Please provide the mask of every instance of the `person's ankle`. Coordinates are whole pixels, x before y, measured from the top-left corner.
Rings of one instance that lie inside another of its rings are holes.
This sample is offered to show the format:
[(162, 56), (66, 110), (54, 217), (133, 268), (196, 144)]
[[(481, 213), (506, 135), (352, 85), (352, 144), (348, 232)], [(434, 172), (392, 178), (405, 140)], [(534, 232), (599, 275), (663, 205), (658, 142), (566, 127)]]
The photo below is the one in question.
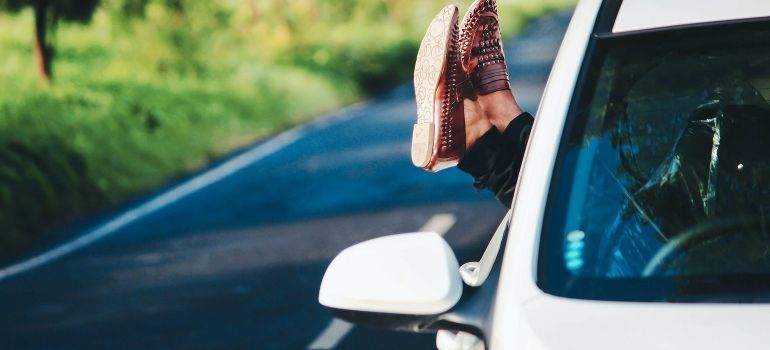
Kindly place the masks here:
[(502, 90), (487, 95), (479, 96), (478, 101), (483, 112), (492, 124), (501, 132), (503, 132), (514, 118), (522, 114), (523, 111), (516, 101), (510, 90)]
[(486, 119), (477, 102), (467, 99), (464, 101), (465, 115), (465, 132), (466, 150), (470, 149), (475, 143), (475, 142), (491, 129), (495, 127), (487, 118)]

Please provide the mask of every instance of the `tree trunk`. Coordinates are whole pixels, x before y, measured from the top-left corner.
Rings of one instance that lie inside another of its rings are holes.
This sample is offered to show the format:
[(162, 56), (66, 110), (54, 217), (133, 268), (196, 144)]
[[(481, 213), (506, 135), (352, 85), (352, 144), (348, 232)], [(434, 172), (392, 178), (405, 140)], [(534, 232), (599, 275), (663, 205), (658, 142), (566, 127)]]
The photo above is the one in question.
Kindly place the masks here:
[(40, 78), (44, 83), (49, 83), (52, 77), (51, 63), (52, 55), (52, 48), (49, 46), (47, 38), (48, 20), (47, 15), (49, 4), (47, 0), (38, 0), (34, 2), (35, 30), (35, 53), (37, 61), (37, 66)]
[(249, 9), (251, 13), (251, 17), (252, 22), (257, 22), (260, 18), (260, 12), (256, 3), (256, 0), (245, 0), (248, 4)]

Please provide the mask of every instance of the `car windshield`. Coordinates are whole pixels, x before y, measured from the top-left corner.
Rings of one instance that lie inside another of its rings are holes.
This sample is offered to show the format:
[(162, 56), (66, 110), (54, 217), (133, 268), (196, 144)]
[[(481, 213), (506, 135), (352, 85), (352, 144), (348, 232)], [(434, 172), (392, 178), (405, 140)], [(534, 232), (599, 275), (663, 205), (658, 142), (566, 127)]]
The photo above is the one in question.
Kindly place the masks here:
[(588, 64), (581, 76), (560, 147), (546, 209), (538, 266), (538, 285), (548, 293), (575, 298), (638, 301), (756, 301), (770, 298), (770, 109), (770, 29), (767, 22), (753, 22), (599, 38), (589, 53)]

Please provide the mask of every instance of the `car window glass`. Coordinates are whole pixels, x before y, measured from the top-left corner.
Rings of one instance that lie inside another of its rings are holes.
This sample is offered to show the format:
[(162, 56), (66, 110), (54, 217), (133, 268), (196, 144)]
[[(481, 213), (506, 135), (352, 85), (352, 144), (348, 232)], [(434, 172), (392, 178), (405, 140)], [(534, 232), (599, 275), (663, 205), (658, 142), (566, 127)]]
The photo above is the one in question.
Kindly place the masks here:
[[(588, 280), (592, 289), (606, 281), (655, 280), (672, 287), (689, 276), (716, 278), (752, 274), (770, 274), (770, 59), (770, 31), (760, 26), (733, 31), (712, 32), (708, 35), (699, 32), (613, 40), (601, 47), (591, 69), (561, 149), (548, 204), (539, 267), (540, 287), (555, 289), (556, 294), (570, 295), (572, 288)], [(657, 298), (666, 299), (673, 291), (663, 291)], [(591, 292), (583, 290), (575, 293), (591, 297)]]

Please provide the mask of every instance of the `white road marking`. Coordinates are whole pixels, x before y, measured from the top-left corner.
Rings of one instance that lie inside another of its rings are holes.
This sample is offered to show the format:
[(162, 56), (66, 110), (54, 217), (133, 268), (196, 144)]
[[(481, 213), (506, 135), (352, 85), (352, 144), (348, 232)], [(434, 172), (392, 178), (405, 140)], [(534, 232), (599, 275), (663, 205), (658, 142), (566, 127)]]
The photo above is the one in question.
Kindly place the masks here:
[(447, 233), (456, 222), (457, 220), (456, 216), (452, 214), (437, 214), (432, 217), (420, 228), (419, 232), (435, 232), (443, 236)]
[[(308, 350), (327, 349), (332, 349), (337, 346), (354, 327), (352, 324), (338, 319), (333, 319), (330, 323), (307, 348)], [(435, 232), (441, 235), (445, 235), (457, 221), (456, 215), (450, 214), (436, 214), (429, 219), (419, 230), (421, 232)]]
[(351, 331), (354, 326), (350, 323), (338, 319), (334, 319), (314, 341), (306, 348), (310, 350), (327, 349), (332, 349)]
[(85, 232), (75, 239), (34, 257), (0, 269), (0, 280), (34, 269), (85, 247), (113, 233), (142, 218), (178, 201), (187, 196), (227, 177), (243, 169), (248, 166), (277, 152), (305, 136), (311, 131), (325, 128), (337, 123), (352, 119), (360, 114), (353, 112), (366, 104), (360, 103), (348, 107), (340, 111), (286, 131), (271, 139), (255, 146), (251, 149), (205, 172), (186, 181), (119, 215), (96, 227)]

